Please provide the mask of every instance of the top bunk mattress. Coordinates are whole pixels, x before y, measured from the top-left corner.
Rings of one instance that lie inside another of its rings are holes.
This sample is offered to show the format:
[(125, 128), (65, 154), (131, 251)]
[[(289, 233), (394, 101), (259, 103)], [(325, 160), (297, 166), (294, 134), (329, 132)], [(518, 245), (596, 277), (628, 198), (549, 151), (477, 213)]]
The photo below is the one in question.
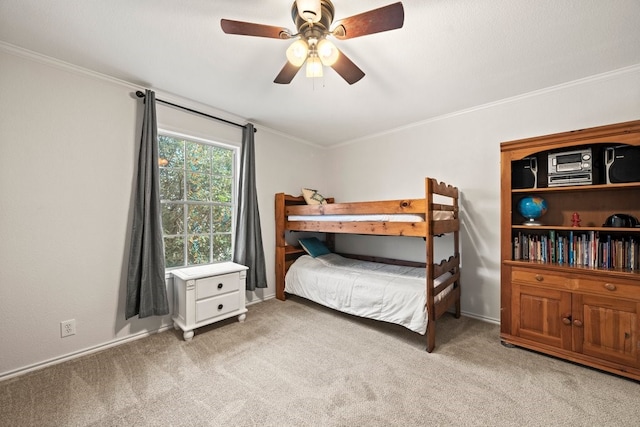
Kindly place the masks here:
[[(368, 214), (366, 215), (292, 215), (288, 216), (288, 221), (309, 221), (332, 222), (425, 222), (425, 215), (411, 214)], [(434, 220), (449, 220), (454, 218), (453, 212), (449, 211), (434, 211), (433, 216)]]

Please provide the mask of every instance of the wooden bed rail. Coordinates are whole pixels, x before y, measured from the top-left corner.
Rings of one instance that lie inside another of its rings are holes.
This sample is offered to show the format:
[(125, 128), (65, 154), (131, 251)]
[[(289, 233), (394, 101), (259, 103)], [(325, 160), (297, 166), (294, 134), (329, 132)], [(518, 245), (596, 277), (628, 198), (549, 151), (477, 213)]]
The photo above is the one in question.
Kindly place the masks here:
[(434, 298), (438, 295), (448, 287), (452, 284), (455, 284), (459, 279), (460, 273), (458, 272), (444, 280), (439, 284), (436, 286), (434, 286)]
[[(426, 222), (371, 222), (311, 221), (286, 221), (286, 229), (290, 231), (319, 232), (323, 233), (354, 234), (373, 235), (388, 236), (425, 237), (426, 233)], [(440, 235), (449, 233), (459, 231), (460, 225), (458, 218), (453, 220), (440, 220), (431, 222), (431, 230), (434, 235)]]
[(433, 273), (432, 277), (438, 277), (447, 272), (454, 272), (459, 269), (460, 261), (460, 254), (455, 254), (457, 255), (452, 256), (447, 260), (443, 260), (438, 264), (434, 264), (433, 269)]
[(432, 178), (427, 178), (425, 179), (431, 181), (431, 183), (433, 194), (436, 194), (457, 199), (459, 196), (459, 192), (457, 188), (452, 186), (436, 180)]
[[(346, 215), (373, 214), (424, 214), (426, 210), (426, 204), (425, 199), (406, 199), (402, 200), (392, 200), (372, 202), (329, 203), (322, 205), (314, 205), (298, 204), (297, 200), (291, 200), (291, 204), (285, 205), (285, 213), (287, 216), (294, 215)], [(447, 211), (457, 214), (457, 209), (454, 205), (435, 203), (431, 205), (431, 211)], [(293, 196), (284, 196), (293, 199)]]
[(424, 214), (425, 210), (425, 199), (406, 199), (404, 200), (391, 200), (371, 202), (330, 203), (322, 205), (305, 205), (287, 206), (286, 211), (286, 215), (346, 215), (373, 214)]

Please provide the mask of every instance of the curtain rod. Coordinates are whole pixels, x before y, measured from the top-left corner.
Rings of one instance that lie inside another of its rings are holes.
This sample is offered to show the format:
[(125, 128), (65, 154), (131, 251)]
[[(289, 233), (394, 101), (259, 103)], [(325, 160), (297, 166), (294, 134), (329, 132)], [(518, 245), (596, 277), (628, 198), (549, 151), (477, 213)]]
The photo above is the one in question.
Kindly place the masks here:
[[(223, 122), (237, 127), (246, 128), (246, 125), (242, 125), (225, 119), (204, 113), (187, 107), (182, 106), (166, 101), (156, 98), (156, 102), (159, 102), (171, 106), (193, 113), (209, 118)], [(139, 98), (145, 98), (145, 94), (141, 91), (136, 91), (135, 95)], [(254, 128), (254, 134), (258, 130)]]

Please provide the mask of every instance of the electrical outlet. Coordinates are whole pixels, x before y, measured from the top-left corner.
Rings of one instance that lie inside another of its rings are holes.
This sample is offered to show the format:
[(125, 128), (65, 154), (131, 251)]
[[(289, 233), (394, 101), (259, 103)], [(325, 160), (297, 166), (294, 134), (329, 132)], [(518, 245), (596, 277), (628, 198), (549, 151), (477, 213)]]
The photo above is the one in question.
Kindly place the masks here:
[(61, 337), (65, 337), (73, 335), (77, 334), (76, 333), (76, 323), (75, 319), (71, 319), (71, 320), (62, 321), (60, 324), (61, 330)]

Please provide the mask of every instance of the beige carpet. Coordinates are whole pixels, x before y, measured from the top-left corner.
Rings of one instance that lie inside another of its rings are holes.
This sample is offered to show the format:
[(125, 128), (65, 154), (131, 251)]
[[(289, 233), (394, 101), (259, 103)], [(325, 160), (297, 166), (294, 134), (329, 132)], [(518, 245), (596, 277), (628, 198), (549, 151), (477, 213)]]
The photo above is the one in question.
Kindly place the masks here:
[(284, 302), (273, 300), (251, 306), (244, 325), (232, 320), (197, 330), (193, 341), (184, 343), (179, 332), (172, 330), (18, 377), (0, 382), (0, 426), (449, 426), (636, 426), (640, 424), (640, 383), (523, 350), (506, 348), (500, 344), (498, 326), (463, 317), (457, 320), (447, 315), (438, 323), (436, 352), (430, 354), (424, 351), (424, 338), (401, 327), (343, 315), (297, 298)]

